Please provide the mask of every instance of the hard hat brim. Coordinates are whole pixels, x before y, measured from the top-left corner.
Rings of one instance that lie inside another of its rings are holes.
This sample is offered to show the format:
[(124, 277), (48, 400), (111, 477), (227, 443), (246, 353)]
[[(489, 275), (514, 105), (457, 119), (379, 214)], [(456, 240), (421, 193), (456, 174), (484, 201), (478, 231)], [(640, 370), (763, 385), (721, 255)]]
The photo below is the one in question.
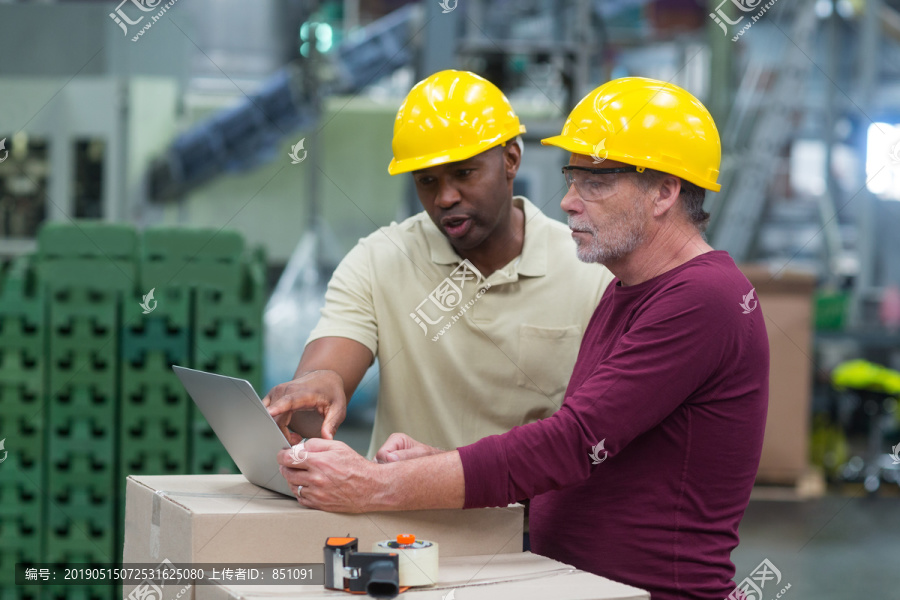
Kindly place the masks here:
[[(714, 180), (700, 178), (686, 170), (662, 164), (656, 161), (615, 152), (615, 149), (608, 149), (604, 158), (635, 166), (657, 170), (674, 175), (710, 191), (717, 192), (721, 190), (721, 185)], [(542, 145), (555, 146), (570, 152), (591, 157), (594, 149), (591, 144), (563, 135), (558, 135), (540, 140)]]
[(526, 132), (526, 126), (519, 124), (518, 131), (509, 132), (494, 139), (475, 145), (451, 149), (428, 155), (398, 161), (394, 157), (389, 164), (388, 171), (390, 175), (394, 175), (411, 172), (449, 163), (462, 161), (482, 153), (506, 142)]

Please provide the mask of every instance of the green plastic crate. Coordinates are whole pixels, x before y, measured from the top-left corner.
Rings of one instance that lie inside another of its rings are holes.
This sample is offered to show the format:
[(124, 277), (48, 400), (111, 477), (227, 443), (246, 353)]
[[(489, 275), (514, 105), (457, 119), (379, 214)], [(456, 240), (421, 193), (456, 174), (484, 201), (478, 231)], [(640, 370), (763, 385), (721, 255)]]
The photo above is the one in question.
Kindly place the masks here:
[(236, 290), (240, 282), (239, 266), (245, 250), (243, 237), (235, 231), (212, 229), (157, 228), (147, 228), (143, 234), (141, 265), (141, 289), (177, 285), (191, 286), (208, 285), (227, 290)]

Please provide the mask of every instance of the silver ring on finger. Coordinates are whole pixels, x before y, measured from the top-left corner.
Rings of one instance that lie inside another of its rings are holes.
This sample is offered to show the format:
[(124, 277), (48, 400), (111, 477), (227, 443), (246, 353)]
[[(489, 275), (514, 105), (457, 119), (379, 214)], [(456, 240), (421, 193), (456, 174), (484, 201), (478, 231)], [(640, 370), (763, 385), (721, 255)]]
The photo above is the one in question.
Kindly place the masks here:
[(302, 484), (297, 486), (296, 496), (299, 498), (301, 497), (301, 492), (303, 488)]

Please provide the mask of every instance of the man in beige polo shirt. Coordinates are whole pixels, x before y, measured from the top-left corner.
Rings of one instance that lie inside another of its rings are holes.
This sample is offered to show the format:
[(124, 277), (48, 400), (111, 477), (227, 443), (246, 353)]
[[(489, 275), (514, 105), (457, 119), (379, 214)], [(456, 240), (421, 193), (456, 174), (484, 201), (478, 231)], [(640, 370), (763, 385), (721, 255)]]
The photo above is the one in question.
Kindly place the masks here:
[(369, 456), (373, 456), (392, 432), (403, 432), (433, 447), (455, 448), (553, 414), (561, 404), (585, 328), (612, 275), (604, 266), (579, 262), (568, 227), (549, 218), (525, 198), (511, 194), (521, 157), (518, 135), (525, 131), (504, 95), (488, 81), (469, 72), (442, 71), (415, 85), (396, 115), (390, 174), (411, 173), (424, 211), (363, 238), (341, 262), (328, 285), (322, 317), (310, 337), (293, 380), (274, 387), (263, 401), (294, 445), (301, 439), (288, 428), (293, 411), (314, 409), (324, 416), (321, 435), (330, 440), (345, 416), (347, 402), (377, 355), (381, 366), (379, 394)]

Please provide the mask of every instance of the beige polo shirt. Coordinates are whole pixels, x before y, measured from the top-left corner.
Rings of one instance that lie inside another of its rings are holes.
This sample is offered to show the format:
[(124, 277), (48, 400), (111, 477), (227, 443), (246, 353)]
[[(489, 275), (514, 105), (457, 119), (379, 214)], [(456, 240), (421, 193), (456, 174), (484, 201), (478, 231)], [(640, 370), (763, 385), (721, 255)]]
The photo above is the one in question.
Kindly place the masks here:
[(613, 275), (603, 266), (579, 262), (569, 228), (549, 218), (522, 196), (513, 201), (525, 210), (525, 238), (521, 255), (485, 279), (468, 261), (464, 262), (425, 212), (382, 228), (360, 241), (341, 262), (328, 285), (320, 320), (307, 342), (324, 337), (345, 337), (362, 343), (377, 356), (380, 364), (380, 386), (369, 456), (373, 455), (392, 432), (403, 432), (424, 443), (446, 449), (455, 448), (551, 415), (560, 407), (588, 321)]

